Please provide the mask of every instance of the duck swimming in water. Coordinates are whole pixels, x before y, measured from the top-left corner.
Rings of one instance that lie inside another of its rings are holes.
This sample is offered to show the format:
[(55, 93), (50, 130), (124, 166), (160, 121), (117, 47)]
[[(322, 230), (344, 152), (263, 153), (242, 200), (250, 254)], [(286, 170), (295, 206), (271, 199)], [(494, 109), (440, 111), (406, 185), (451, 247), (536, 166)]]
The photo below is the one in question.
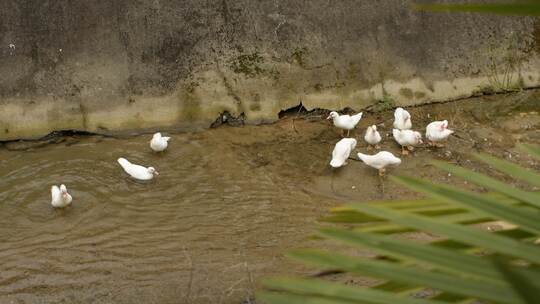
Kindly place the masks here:
[(150, 142), (150, 146), (153, 151), (158, 152), (164, 151), (168, 146), (168, 142), (170, 139), (170, 137), (162, 137), (161, 132), (160, 134), (159, 132), (154, 134), (152, 139)]
[(52, 206), (56, 208), (62, 208), (66, 207), (70, 205), (72, 201), (72, 197), (67, 191), (67, 187), (63, 184), (59, 187), (55, 185), (54, 184), (51, 188), (51, 198), (52, 196), (51, 202)]
[(153, 179), (155, 174), (156, 175), (160, 175), (159, 174), (153, 167), (148, 167), (148, 168), (138, 165), (130, 163), (129, 161), (124, 158), (119, 158), (117, 161), (126, 173), (130, 175), (133, 178), (139, 180), (144, 180), (144, 181)]

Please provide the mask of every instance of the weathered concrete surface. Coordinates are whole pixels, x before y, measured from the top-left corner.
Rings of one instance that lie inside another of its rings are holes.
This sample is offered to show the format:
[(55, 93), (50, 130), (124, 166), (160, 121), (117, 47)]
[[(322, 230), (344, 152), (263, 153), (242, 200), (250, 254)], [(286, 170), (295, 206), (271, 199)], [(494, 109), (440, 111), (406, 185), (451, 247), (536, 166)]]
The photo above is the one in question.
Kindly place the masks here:
[(127, 0), (105, 1), (2, 0), (0, 7), (0, 140), (43, 136), (53, 130), (70, 129), (104, 132), (119, 130), (159, 127), (208, 126), (224, 109), (236, 114), (244, 112), (249, 122), (276, 120), (278, 112), (302, 102), (308, 108), (362, 108), (375, 102), (385, 105), (407, 105), (465, 97), (483, 92), (540, 85), (537, 27), (533, 19), (465, 14), (435, 14), (411, 11), (408, 7), (411, 2), (394, 0), (370, 1), (277, 0), (271, 1)]

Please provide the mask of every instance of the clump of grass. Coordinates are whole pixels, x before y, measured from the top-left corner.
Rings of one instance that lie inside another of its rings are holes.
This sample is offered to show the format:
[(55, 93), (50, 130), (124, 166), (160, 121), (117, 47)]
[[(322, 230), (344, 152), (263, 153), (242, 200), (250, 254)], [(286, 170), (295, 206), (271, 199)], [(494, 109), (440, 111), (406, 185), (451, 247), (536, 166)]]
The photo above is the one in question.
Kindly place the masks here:
[(509, 44), (506, 46), (491, 46), (488, 51), (489, 57), (488, 69), (489, 73), (488, 78), (491, 86), (498, 92), (513, 92), (522, 90), (524, 84), (521, 76), (514, 76), (520, 72), (522, 66), (526, 59), (524, 55), (520, 54), (518, 37), (515, 35), (510, 38)]
[(392, 97), (392, 96), (387, 93), (383, 88), (383, 94), (382, 99), (376, 101), (376, 102), (372, 108), (373, 110), (377, 112), (382, 111), (389, 110), (395, 107), (395, 101)]

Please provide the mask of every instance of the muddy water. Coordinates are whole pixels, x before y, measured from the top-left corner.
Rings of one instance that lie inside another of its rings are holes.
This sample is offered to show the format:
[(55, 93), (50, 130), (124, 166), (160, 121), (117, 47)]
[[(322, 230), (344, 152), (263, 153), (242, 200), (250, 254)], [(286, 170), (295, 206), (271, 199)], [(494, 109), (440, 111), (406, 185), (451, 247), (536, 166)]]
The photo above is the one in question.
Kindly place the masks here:
[[(250, 282), (243, 280), (248, 273), (277, 266), (275, 260), (282, 248), (289, 247), (304, 238), (317, 213), (313, 209), (326, 206), (319, 198), (310, 195), (277, 174), (251, 165), (217, 134), (194, 136), (175, 135), (168, 152), (158, 156), (149, 151), (147, 135), (125, 139), (75, 139), (75, 143), (54, 145), (28, 152), (2, 152), (0, 164), (2, 179), (0, 197), (1, 231), (0, 258), (2, 265), (0, 284), (0, 303), (10, 299), (20, 299), (28, 303), (35, 303), (42, 299), (47, 303), (61, 300), (72, 295), (79, 301), (105, 297), (105, 302), (148, 303), (151, 298), (163, 303), (186, 296), (190, 276), (194, 275), (191, 297), (233, 298), (247, 293)], [(158, 179), (149, 183), (139, 183), (128, 178), (115, 162), (118, 157), (126, 157), (134, 162), (154, 166), (160, 173)], [(49, 187), (59, 183), (66, 183), (74, 199), (73, 206), (65, 210), (55, 210), (50, 207)]]
[[(327, 122), (316, 117), (309, 119), (285, 119), (273, 125), (225, 128), (190, 134), (174, 133), (169, 150), (162, 154), (152, 154), (148, 147), (149, 135), (130, 136), (125, 138), (85, 137), (66, 137), (56, 144), (22, 150), (15, 143), (0, 148), (0, 303), (240, 303), (252, 297), (260, 278), (271, 274), (305, 272), (302, 267), (283, 258), (286, 249), (310, 246), (333, 246), (313, 241), (309, 237), (318, 225), (317, 219), (331, 207), (353, 200), (370, 200), (415, 197), (413, 193), (378, 177), (375, 172), (354, 161), (341, 170), (331, 171), (327, 166), (331, 149), (340, 136)], [(426, 165), (427, 158), (445, 159), (484, 171), (488, 169), (467, 158), (466, 152), (485, 151), (534, 167), (539, 165), (516, 151), (513, 145), (518, 141), (539, 142), (540, 119), (529, 92), (517, 97), (493, 97), (411, 109), (416, 123), (421, 126), (434, 119), (447, 118), (458, 130), (446, 149), (419, 149), (412, 155), (405, 158), (402, 166), (393, 170), (394, 175), (406, 173), (463, 186), (463, 182)], [(117, 157), (125, 157), (136, 163), (153, 166), (161, 173), (153, 182), (141, 183), (129, 179), (116, 164)], [(50, 205), (50, 185), (65, 183), (74, 198), (73, 205), (65, 210), (54, 210)], [(360, 124), (362, 129), (377, 122), (386, 135), (390, 133), (391, 112), (369, 114)], [(383, 148), (396, 153), (400, 149), (388, 138), (384, 138)], [(526, 105), (516, 109), (516, 99)], [(356, 150), (366, 150), (362, 142)], [(356, 134), (359, 140), (364, 132)]]

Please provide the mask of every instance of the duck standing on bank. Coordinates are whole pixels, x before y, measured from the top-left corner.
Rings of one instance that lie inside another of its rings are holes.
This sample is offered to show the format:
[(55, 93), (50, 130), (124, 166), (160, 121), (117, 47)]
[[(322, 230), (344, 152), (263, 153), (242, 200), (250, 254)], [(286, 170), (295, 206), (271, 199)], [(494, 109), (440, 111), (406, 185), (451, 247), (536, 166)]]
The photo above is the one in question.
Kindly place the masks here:
[(405, 130), (393, 129), (393, 136), (396, 141), (401, 145), (402, 149), (402, 154), (407, 156), (409, 150), (413, 150), (415, 146), (422, 144), (422, 137), (421, 133), (416, 131), (410, 130)]
[(372, 125), (367, 128), (364, 138), (367, 143), (369, 144), (368, 149), (372, 147), (374, 145), (375, 149), (379, 149), (378, 145), (381, 140), (382, 139), (380, 134), (377, 130), (377, 126), (376, 125)]
[(409, 112), (400, 107), (399, 107), (395, 110), (394, 115), (394, 121), (393, 125), (395, 129), (403, 130), (407, 130), (412, 128), (412, 125), (411, 116)]
[(431, 146), (444, 147), (443, 142), (455, 131), (448, 129), (448, 120), (443, 121), (434, 121), (427, 125), (425, 134)]
[(153, 151), (157, 152), (161, 152), (168, 148), (168, 142), (170, 139), (170, 137), (162, 137), (161, 132), (160, 134), (159, 132), (154, 134), (152, 139), (150, 142), (150, 146)]
[(54, 184), (51, 188), (51, 196), (52, 198), (51, 203), (53, 207), (58, 208), (62, 208), (66, 207), (70, 205), (72, 201), (72, 197), (67, 191), (67, 187), (63, 184), (59, 187), (55, 185)]
[(367, 165), (378, 170), (380, 176), (384, 176), (386, 170), (385, 168), (389, 166), (397, 166), (401, 163), (401, 159), (394, 156), (391, 152), (385, 151), (381, 151), (374, 155), (369, 155), (361, 153), (357, 154), (359, 159)]
[(336, 144), (332, 153), (332, 159), (330, 162), (330, 167), (337, 168), (346, 165), (346, 161), (349, 157), (350, 153), (355, 149), (357, 143), (356, 139), (352, 138), (343, 138)]
[(328, 119), (332, 119), (335, 126), (341, 129), (346, 130), (347, 130), (347, 138), (349, 135), (350, 130), (354, 129), (357, 124), (358, 124), (362, 117), (362, 112), (359, 113), (351, 116), (352, 115), (339, 115), (336, 111), (332, 111), (327, 118)]
[(148, 168), (138, 165), (130, 163), (127, 159), (123, 158), (119, 158), (117, 161), (126, 173), (130, 175), (133, 178), (138, 180), (142, 180), (144, 181), (153, 179), (154, 175), (159, 175), (159, 173), (152, 167), (148, 167)]

